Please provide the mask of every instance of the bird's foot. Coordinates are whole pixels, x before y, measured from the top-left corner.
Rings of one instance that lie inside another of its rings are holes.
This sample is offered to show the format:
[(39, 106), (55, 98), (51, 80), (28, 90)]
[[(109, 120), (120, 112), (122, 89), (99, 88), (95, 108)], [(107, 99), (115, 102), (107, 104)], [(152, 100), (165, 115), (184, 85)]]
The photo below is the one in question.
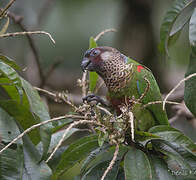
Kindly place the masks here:
[(100, 103), (105, 106), (108, 106), (108, 103), (100, 97), (94, 94), (90, 94), (82, 98), (83, 102), (87, 102), (88, 103), (94, 101), (96, 101), (97, 104)]

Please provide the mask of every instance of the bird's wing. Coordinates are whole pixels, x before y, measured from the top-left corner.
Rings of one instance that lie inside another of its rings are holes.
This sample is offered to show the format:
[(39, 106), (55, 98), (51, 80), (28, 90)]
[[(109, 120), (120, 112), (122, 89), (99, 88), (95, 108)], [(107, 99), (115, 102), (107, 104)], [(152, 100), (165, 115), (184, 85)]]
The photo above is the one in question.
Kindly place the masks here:
[[(134, 74), (136, 82), (136, 88), (139, 95), (139, 97), (144, 96), (141, 103), (145, 105), (153, 102), (162, 101), (162, 99), (159, 87), (152, 73), (149, 69), (133, 60), (129, 58), (130, 59), (129, 62), (134, 64), (134, 68), (135, 73)], [(165, 125), (169, 125), (168, 120), (166, 112), (164, 111), (162, 107), (162, 103), (154, 103), (156, 104), (148, 105), (147, 107), (153, 114), (158, 124)]]

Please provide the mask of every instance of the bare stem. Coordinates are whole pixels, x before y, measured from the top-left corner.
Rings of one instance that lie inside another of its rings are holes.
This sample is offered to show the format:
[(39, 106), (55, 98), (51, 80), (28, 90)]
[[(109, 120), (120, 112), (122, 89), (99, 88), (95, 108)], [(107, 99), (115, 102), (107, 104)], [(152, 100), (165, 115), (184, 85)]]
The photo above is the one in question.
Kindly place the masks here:
[(165, 110), (165, 107), (166, 101), (171, 94), (184, 82), (190, 79), (191, 78), (196, 76), (196, 73), (194, 73), (190, 75), (183, 79), (169, 92), (165, 98), (163, 102), (163, 110)]
[(86, 70), (83, 74), (82, 79), (82, 95), (84, 98), (87, 94), (87, 88), (88, 90), (87, 83), (87, 72)]
[(73, 108), (74, 108), (75, 111), (77, 108), (73, 103), (66, 98), (65, 97), (64, 93), (59, 93), (61, 92), (57, 93), (53, 93), (47, 90), (41, 88), (35, 87), (33, 88), (39, 91), (47, 94), (53, 97), (58, 101), (58, 99), (63, 100), (65, 103)]
[(118, 155), (119, 151), (119, 145), (120, 144), (116, 143), (116, 147), (113, 158), (110, 163), (103, 175), (101, 179), (102, 180), (104, 180), (109, 171), (111, 170), (114, 165)]
[(19, 135), (8, 144), (2, 149), (0, 150), (0, 154), (8, 148), (14, 143), (21, 138), (26, 134), (34, 129), (46, 124), (48, 124), (48, 123), (62, 119), (69, 118), (78, 119), (82, 119), (87, 118), (83, 116), (69, 115), (64, 115), (66, 116), (62, 116), (54, 118), (53, 118), (49, 120), (36, 124), (25, 130), (24, 132)]
[(20, 32), (8, 33), (0, 35), (0, 38), (9, 37), (11, 37), (21, 35), (25, 35), (30, 34), (28, 35), (33, 34), (43, 34), (48, 35), (48, 36), (53, 43), (55, 44), (55, 41), (52, 37), (50, 33), (43, 31), (29, 31), (27, 32)]
[[(142, 106), (145, 107), (156, 104), (162, 104), (164, 102), (162, 101), (153, 101), (155, 102), (150, 102)], [(177, 102), (167, 101), (165, 102), (168, 104), (178, 105), (181, 104)]]
[(129, 119), (131, 130), (131, 136), (133, 142), (134, 140), (134, 117), (132, 112), (128, 112)]
[(4, 15), (4, 14), (11, 6), (16, 0), (10, 0), (10, 1), (6, 6), (0, 13), (0, 17)]
[(117, 30), (113, 28), (109, 28), (111, 29), (106, 29), (98, 34), (94, 39), (96, 41), (100, 39), (105, 33), (110, 32), (117, 32)]
[(98, 105), (96, 107), (101, 110), (105, 112), (107, 115), (112, 116), (112, 114), (105, 108)]

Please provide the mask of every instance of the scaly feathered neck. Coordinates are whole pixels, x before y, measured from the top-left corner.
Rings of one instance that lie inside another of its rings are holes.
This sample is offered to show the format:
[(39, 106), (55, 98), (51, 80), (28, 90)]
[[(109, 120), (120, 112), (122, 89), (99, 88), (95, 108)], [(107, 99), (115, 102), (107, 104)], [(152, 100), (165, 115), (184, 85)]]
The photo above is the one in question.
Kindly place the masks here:
[(132, 64), (126, 64), (126, 59), (127, 57), (122, 54), (118, 52), (114, 53), (113, 53), (109, 59), (109, 60), (103, 62), (103, 67), (101, 70), (102, 72), (98, 74), (101, 76), (105, 83), (109, 91), (111, 91), (115, 92), (119, 91), (127, 85), (127, 83), (130, 79), (132, 72)]

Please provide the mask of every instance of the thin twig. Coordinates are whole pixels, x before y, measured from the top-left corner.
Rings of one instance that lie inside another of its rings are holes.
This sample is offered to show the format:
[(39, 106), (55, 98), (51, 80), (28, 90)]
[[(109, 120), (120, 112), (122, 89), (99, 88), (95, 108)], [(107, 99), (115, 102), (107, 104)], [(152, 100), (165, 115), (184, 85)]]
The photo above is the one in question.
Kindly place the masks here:
[(36, 124), (27, 129), (22, 133), (15, 138), (7, 145), (2, 149), (0, 150), (0, 154), (8, 148), (14, 143), (21, 138), (26, 134), (34, 129), (46, 124), (48, 124), (48, 123), (62, 119), (68, 118), (79, 119), (83, 119), (85, 118), (86, 120), (86, 117), (82, 116), (72, 115), (64, 115), (66, 116), (62, 116), (54, 118), (53, 118), (49, 120)]
[(88, 85), (87, 84), (87, 73), (89, 72), (85, 71), (83, 74), (81, 82), (82, 84), (82, 95), (84, 98), (87, 94)]
[(56, 97), (56, 94), (44, 89), (36, 87), (33, 88), (39, 91), (47, 94), (51, 96)]
[(57, 150), (62, 144), (65, 137), (70, 130), (71, 129), (75, 126), (79, 125), (80, 124), (90, 124), (101, 125), (99, 124), (95, 121), (89, 120), (79, 120), (81, 121), (74, 122), (67, 128), (62, 137), (53, 151), (50, 155), (48, 159), (47, 158), (46, 163), (51, 159)]
[(105, 112), (107, 115), (112, 116), (112, 114), (105, 108), (98, 105), (96, 107), (101, 110)]
[(57, 99), (63, 100), (66, 104), (70, 106), (76, 110), (77, 108), (73, 103), (66, 98), (65, 99), (65, 94), (63, 93), (57, 92), (59, 93), (53, 93), (47, 90), (41, 88), (35, 87), (33, 88), (39, 91), (47, 94), (54, 97), (56, 100), (57, 101), (59, 100)]
[(128, 113), (129, 119), (131, 130), (131, 136), (133, 142), (134, 140), (134, 118), (133, 113), (129, 111)]
[(30, 31), (26, 32), (27, 31), (23, 32), (20, 32), (8, 33), (0, 35), (0, 38), (9, 37), (11, 37), (21, 35), (25, 35), (30, 34), (28, 35), (35, 34), (44, 34), (48, 36), (51, 41), (55, 44), (55, 41), (52, 37), (50, 33), (43, 31)]
[(191, 78), (196, 76), (196, 73), (194, 73), (190, 75), (183, 79), (169, 92), (165, 98), (163, 102), (163, 110), (165, 110), (165, 107), (166, 101), (171, 94), (184, 82), (190, 79)]
[[(153, 101), (155, 102), (150, 102), (142, 106), (145, 107), (146, 107), (150, 105), (158, 104), (162, 104), (164, 102), (162, 101)], [(165, 102), (168, 104), (178, 105), (181, 104), (177, 102), (167, 101)]]
[(6, 6), (0, 13), (0, 17), (2, 17), (3, 14), (4, 16), (4, 14), (11, 6), (16, 0), (11, 0)]
[(109, 28), (111, 29), (106, 29), (98, 34), (95, 38), (94, 37), (95, 42), (101, 38), (105, 33), (110, 32), (117, 32), (117, 30), (113, 28)]
[(150, 82), (145, 76), (144, 79), (147, 83), (147, 87), (145, 88), (144, 92), (140, 97), (138, 100), (138, 102), (141, 102), (144, 97), (145, 97), (149, 90), (150, 86)]
[(104, 180), (109, 171), (111, 170), (114, 165), (118, 155), (119, 151), (119, 144), (118, 143), (114, 144), (116, 145), (116, 147), (113, 158), (110, 163), (103, 175), (101, 179), (102, 180)]

